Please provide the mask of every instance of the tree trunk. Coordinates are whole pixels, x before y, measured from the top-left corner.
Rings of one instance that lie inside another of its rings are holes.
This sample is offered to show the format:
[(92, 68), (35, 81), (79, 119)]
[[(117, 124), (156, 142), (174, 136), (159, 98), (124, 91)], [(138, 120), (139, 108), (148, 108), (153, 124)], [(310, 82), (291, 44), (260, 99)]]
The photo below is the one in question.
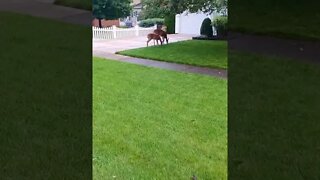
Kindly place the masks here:
[(99, 20), (99, 28), (102, 28), (102, 19), (101, 18), (97, 19)]

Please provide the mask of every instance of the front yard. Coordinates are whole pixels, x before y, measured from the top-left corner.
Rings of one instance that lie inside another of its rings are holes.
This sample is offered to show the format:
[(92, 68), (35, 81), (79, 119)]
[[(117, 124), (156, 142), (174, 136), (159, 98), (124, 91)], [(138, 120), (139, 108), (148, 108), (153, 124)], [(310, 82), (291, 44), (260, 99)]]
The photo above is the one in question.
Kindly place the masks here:
[(194, 174), (200, 179), (227, 179), (227, 81), (207, 76), (197, 75), (145, 67), (108, 60), (94, 58), (93, 64), (93, 179), (190, 179)]
[(228, 65), (227, 60), (227, 41), (210, 41), (192, 40), (187, 41), (183, 41), (175, 43), (169, 43), (168, 45), (160, 46), (154, 46), (146, 48), (141, 48), (129, 50), (118, 52), (119, 54), (136, 57), (164, 61), (185, 64), (200, 66), (216, 68), (226, 69)]

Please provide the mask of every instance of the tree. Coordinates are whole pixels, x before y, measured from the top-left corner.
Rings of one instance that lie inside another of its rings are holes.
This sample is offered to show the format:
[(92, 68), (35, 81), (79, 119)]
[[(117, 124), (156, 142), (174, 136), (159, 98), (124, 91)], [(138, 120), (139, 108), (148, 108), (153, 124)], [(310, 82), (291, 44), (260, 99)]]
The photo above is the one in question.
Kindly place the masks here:
[(170, 33), (174, 33), (175, 25), (175, 15), (183, 12), (187, 7), (185, 4), (185, 0), (144, 0), (142, 1), (144, 8), (142, 13), (144, 14), (144, 18), (148, 19), (149, 18), (164, 18), (165, 20), (165, 24), (167, 27), (167, 31)]
[(185, 11), (185, 10), (189, 10), (191, 12), (203, 11), (205, 13), (220, 12), (224, 14), (226, 13), (227, 6), (228, 4), (227, 0), (143, 0), (142, 2), (144, 6), (144, 8), (143, 12), (145, 16), (145, 18), (162, 18), (168, 15), (177, 14), (179, 14)]
[(165, 18), (165, 24), (170, 27), (167, 28), (170, 29), (170, 33), (174, 33), (175, 20), (175, 16), (176, 14), (180, 14), (186, 10), (188, 10), (191, 12), (203, 11), (205, 13), (219, 12), (224, 13), (227, 8), (227, 0), (142, 0), (143, 6), (144, 6), (143, 13), (145, 18)]
[(132, 9), (130, 4), (131, 2), (131, 0), (93, 0), (93, 16), (99, 20), (99, 25), (100, 29), (102, 27), (101, 20), (104, 19), (112, 19), (124, 17), (130, 15), (130, 13)]
[(164, 18), (164, 16), (166, 13), (167, 9), (164, 8), (163, 5), (164, 0), (142, 0), (143, 8), (144, 9), (140, 12), (142, 13), (144, 18), (146, 19), (157, 18)]
[(182, 12), (186, 9), (185, 0), (142, 0), (143, 6), (143, 13), (146, 19), (151, 18), (163, 18), (166, 16), (174, 14), (178, 14)]
[(227, 0), (187, 0), (187, 5), (190, 12), (196, 12), (200, 10), (205, 13), (210, 13), (208, 14), (215, 12), (221, 13), (225, 15), (226, 15), (227, 12), (228, 2)]

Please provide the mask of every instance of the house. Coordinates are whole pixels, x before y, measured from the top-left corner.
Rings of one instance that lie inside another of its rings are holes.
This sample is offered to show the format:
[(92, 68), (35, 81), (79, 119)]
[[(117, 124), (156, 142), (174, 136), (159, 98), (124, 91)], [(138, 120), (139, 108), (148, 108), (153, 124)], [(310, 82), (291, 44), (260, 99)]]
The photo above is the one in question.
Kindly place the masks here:
[(133, 3), (131, 5), (133, 9), (131, 16), (131, 17), (135, 17), (137, 18), (140, 14), (142, 10), (143, 6), (141, 0), (133, 0)]
[(142, 4), (141, 0), (133, 0), (132, 4), (131, 2), (132, 11), (130, 15), (131, 16), (129, 16), (123, 20), (122, 26), (123, 25), (128, 24), (128, 23), (132, 25), (133, 26), (135, 26), (138, 22), (138, 18), (141, 12), (143, 7)]
[[(176, 15), (175, 30), (176, 33), (194, 35), (200, 35), (200, 30), (202, 23), (205, 18), (210, 18), (211, 20), (220, 14), (214, 13), (210, 14), (206, 14), (200, 11), (196, 13), (191, 13), (187, 11), (184, 12)], [(214, 32), (215, 34), (215, 29)]]

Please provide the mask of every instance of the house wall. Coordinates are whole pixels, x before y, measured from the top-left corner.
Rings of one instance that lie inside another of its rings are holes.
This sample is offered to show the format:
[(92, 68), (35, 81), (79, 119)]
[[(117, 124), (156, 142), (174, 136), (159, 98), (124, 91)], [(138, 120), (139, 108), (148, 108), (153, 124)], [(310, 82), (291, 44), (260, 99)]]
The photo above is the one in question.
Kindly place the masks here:
[(134, 17), (138, 17), (142, 10), (142, 4), (140, 4), (138, 5), (133, 7), (133, 9), (132, 16)]
[(176, 16), (176, 22), (175, 29), (176, 33), (185, 34), (196, 35), (200, 35), (200, 31), (201, 25), (204, 19), (207, 18), (213, 19), (218, 14), (212, 14), (208, 15), (201, 12), (195, 13), (188, 13), (187, 11), (179, 15), (178, 13)]
[[(116, 26), (120, 26), (120, 22), (118, 18), (117, 20), (102, 20), (102, 26), (105, 27), (109, 27), (114, 25)], [(92, 22), (92, 26), (99, 27), (99, 23), (98, 19), (94, 19)]]

